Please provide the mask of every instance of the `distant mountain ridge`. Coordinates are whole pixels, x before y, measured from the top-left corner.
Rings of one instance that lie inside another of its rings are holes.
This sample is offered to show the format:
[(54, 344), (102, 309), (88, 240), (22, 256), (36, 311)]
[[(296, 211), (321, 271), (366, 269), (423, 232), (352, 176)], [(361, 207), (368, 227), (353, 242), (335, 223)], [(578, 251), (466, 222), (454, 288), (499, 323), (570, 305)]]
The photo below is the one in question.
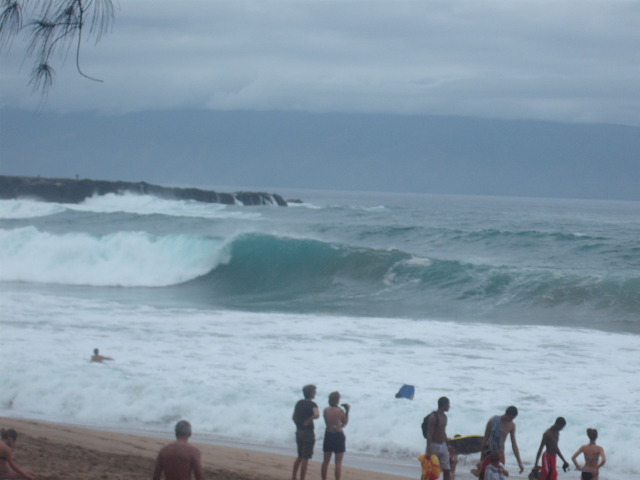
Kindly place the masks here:
[(142, 182), (105, 181), (99, 180), (29, 177), (0, 175), (0, 199), (14, 199), (24, 197), (34, 197), (48, 202), (69, 203), (79, 203), (94, 195), (105, 195), (111, 193), (117, 194), (130, 193), (155, 196), (160, 198), (182, 200), (193, 200), (206, 203), (216, 203), (232, 205), (270, 205), (287, 206), (287, 202), (278, 194), (259, 192), (242, 192), (224, 193), (193, 188), (166, 187)]
[(143, 180), (160, 185), (190, 185), (208, 189), (265, 191), (263, 189), (326, 190), (622, 200), (640, 200), (640, 126), (569, 124), (536, 121), (373, 114), (184, 110), (166, 110), (121, 114), (30, 112), (0, 107), (0, 174), (11, 175), (94, 178), (131, 181)]

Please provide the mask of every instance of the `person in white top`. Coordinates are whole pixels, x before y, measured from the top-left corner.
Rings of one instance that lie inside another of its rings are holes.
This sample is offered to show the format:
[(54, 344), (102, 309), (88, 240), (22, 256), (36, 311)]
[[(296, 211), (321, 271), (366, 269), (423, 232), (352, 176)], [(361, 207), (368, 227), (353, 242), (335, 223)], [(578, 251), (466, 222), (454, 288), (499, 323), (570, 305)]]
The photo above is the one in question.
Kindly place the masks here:
[(487, 466), (484, 472), (484, 480), (505, 480), (509, 476), (509, 472), (505, 468), (504, 464), (500, 460), (500, 455), (497, 451), (490, 454), (490, 462)]

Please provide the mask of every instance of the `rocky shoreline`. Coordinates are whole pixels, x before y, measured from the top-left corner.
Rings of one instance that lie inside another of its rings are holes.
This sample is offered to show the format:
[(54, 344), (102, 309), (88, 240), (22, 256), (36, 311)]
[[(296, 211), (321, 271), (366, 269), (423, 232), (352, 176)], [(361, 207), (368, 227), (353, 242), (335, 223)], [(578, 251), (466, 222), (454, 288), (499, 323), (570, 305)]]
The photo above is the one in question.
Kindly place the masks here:
[(107, 181), (84, 179), (65, 179), (0, 175), (0, 199), (33, 198), (48, 202), (67, 203), (79, 203), (94, 195), (119, 194), (127, 193), (156, 196), (160, 198), (176, 200), (193, 200), (206, 203), (217, 203), (231, 205), (244, 205), (248, 206), (265, 205), (287, 206), (287, 202), (279, 194), (259, 192), (240, 192), (226, 193), (190, 188), (167, 187), (141, 182)]

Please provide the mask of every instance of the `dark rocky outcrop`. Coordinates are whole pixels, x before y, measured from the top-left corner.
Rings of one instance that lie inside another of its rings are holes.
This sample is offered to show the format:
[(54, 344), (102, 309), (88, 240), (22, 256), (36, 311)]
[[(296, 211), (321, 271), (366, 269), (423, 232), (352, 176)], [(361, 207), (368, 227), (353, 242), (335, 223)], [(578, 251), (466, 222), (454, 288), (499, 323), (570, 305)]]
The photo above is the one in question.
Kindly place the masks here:
[(68, 203), (79, 203), (94, 195), (117, 194), (129, 193), (155, 196), (167, 199), (192, 200), (208, 203), (255, 205), (270, 205), (287, 206), (287, 203), (280, 195), (260, 192), (245, 192), (223, 193), (193, 188), (164, 187), (143, 182), (104, 181), (85, 179), (61, 179), (34, 177), (10, 176), (0, 175), (0, 199), (33, 198), (49, 202)]

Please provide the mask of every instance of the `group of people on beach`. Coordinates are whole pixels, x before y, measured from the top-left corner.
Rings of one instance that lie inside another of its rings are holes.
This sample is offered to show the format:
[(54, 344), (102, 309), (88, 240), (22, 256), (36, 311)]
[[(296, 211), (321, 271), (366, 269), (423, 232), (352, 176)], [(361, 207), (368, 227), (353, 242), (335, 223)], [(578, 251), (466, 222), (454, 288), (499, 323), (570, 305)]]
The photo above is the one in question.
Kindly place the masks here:
[[(510, 405), (502, 415), (493, 416), (487, 423), (482, 441), (480, 462), (471, 472), (482, 480), (504, 480), (510, 475), (505, 466), (505, 444), (508, 436), (521, 474), (524, 470), (516, 438), (516, 425), (514, 421), (518, 414), (517, 408)], [(165, 446), (158, 453), (153, 474), (153, 480), (173, 480), (189, 480), (193, 477), (197, 480), (204, 480), (200, 450), (189, 442), (192, 432), (190, 422), (181, 419), (175, 426), (176, 441)], [(318, 405), (314, 401), (317, 391), (316, 385), (305, 385), (302, 390), (304, 397), (295, 404), (292, 419), (296, 427), (297, 456), (293, 464), (292, 480), (306, 480), (308, 461), (312, 458), (315, 443), (314, 421), (320, 417)], [(321, 468), (321, 480), (327, 480), (328, 470), (333, 455), (335, 465), (335, 480), (340, 480), (344, 454), (346, 450), (346, 438), (344, 432), (349, 420), (350, 404), (340, 404), (340, 393), (336, 391), (329, 394), (328, 405), (323, 411), (325, 430), (323, 445), (324, 456)], [(446, 396), (438, 400), (437, 408), (426, 417), (423, 432), (426, 438), (425, 460), (437, 456), (444, 480), (454, 480), (457, 454), (446, 432), (450, 402)], [(569, 464), (559, 449), (559, 433), (566, 425), (566, 420), (559, 416), (553, 425), (544, 432), (529, 480), (558, 480), (557, 456), (563, 461), (562, 468), (567, 472)], [(598, 480), (599, 469), (606, 463), (605, 449), (596, 444), (598, 431), (589, 427), (586, 432), (590, 442), (580, 447), (571, 458), (575, 466), (581, 473), (581, 480)], [(22, 470), (12, 458), (12, 449), (18, 438), (17, 432), (11, 429), (1, 431), (0, 454), (0, 480), (16, 479), (37, 480), (32, 473)], [(100, 356), (97, 348), (91, 361), (100, 362), (111, 358)], [(584, 464), (577, 463), (580, 455), (584, 455)]]
[[(303, 398), (296, 403), (292, 418), (296, 428), (295, 434), (297, 450), (297, 456), (293, 466), (292, 480), (297, 480), (299, 475), (300, 480), (305, 480), (308, 466), (308, 461), (312, 458), (315, 441), (314, 421), (320, 416), (318, 406), (314, 401), (318, 388), (314, 385), (310, 384), (303, 387)], [(340, 393), (336, 391), (330, 393), (328, 400), (329, 406), (324, 409), (323, 416), (326, 426), (323, 444), (323, 452), (324, 456), (321, 471), (322, 480), (326, 480), (329, 466), (332, 456), (335, 455), (334, 461), (335, 465), (335, 479), (340, 480), (343, 456), (346, 450), (346, 440), (344, 429), (349, 419), (350, 404), (340, 404)]]
[[(519, 472), (523, 474), (524, 468), (516, 438), (516, 425), (514, 421), (518, 414), (518, 409), (514, 406), (509, 406), (503, 415), (495, 415), (487, 422), (480, 450), (482, 454), (477, 466), (471, 472), (481, 480), (504, 480), (510, 475), (505, 466), (505, 442), (510, 437), (512, 448), (518, 464)], [(308, 462), (312, 457), (315, 442), (314, 421), (320, 416), (318, 407), (314, 400), (317, 390), (315, 385), (306, 385), (303, 389), (303, 398), (296, 403), (292, 417), (296, 427), (297, 457), (293, 466), (292, 480), (305, 480), (307, 471)], [(438, 458), (443, 480), (454, 480), (457, 461), (457, 453), (450, 443), (446, 431), (448, 419), (446, 413), (451, 406), (448, 397), (441, 397), (438, 401), (438, 408), (425, 418), (426, 460), (434, 455)], [(323, 445), (324, 458), (321, 469), (322, 480), (326, 480), (331, 456), (335, 453), (335, 479), (340, 480), (342, 462), (345, 451), (345, 437), (343, 429), (347, 425), (350, 406), (343, 403), (344, 410), (339, 407), (340, 395), (337, 391), (329, 394), (329, 405), (323, 412), (326, 427)], [(569, 464), (561, 453), (559, 446), (559, 433), (566, 425), (566, 420), (562, 417), (558, 417), (553, 425), (544, 432), (536, 457), (533, 470), (529, 476), (530, 480), (558, 480), (557, 456), (563, 461), (562, 468), (567, 472)], [(581, 480), (598, 480), (599, 469), (607, 462), (604, 449), (596, 443), (598, 432), (590, 427), (587, 431), (589, 443), (580, 447), (571, 458), (577, 470), (581, 471)], [(584, 455), (584, 464), (577, 463), (580, 455)]]
[[(505, 466), (505, 442), (510, 436), (513, 451), (521, 474), (524, 470), (516, 438), (516, 425), (514, 421), (518, 414), (516, 406), (509, 406), (503, 415), (495, 415), (487, 422), (481, 447), (481, 459), (471, 472), (481, 480), (503, 480), (510, 475)], [(438, 459), (444, 480), (453, 480), (457, 461), (456, 452), (450, 444), (446, 431), (447, 419), (446, 413), (451, 406), (448, 397), (441, 397), (438, 401), (438, 408), (426, 417), (427, 424), (426, 439), (426, 456), (428, 460), (434, 454)], [(553, 425), (544, 432), (536, 457), (533, 469), (529, 476), (529, 480), (558, 480), (557, 456), (563, 461), (562, 469), (566, 472), (569, 468), (569, 464), (562, 454), (559, 447), (559, 433), (566, 425), (566, 420), (562, 417), (558, 417)], [(590, 442), (580, 447), (571, 458), (577, 470), (581, 471), (581, 480), (598, 480), (599, 469), (606, 463), (606, 455), (604, 449), (596, 443), (598, 431), (589, 427), (586, 432)], [(584, 464), (577, 463), (580, 455), (584, 456)]]

